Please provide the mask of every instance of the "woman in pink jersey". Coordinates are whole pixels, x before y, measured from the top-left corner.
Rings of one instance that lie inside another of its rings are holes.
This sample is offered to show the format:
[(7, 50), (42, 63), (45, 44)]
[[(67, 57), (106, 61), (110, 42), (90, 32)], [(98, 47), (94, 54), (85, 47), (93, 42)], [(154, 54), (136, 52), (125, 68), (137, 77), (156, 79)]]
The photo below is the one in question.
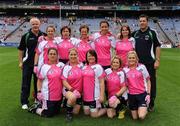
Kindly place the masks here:
[(128, 54), (128, 66), (124, 68), (124, 69), (126, 76), (127, 80), (128, 94), (129, 108), (130, 108), (133, 119), (139, 119), (137, 118), (144, 119), (147, 113), (147, 106), (149, 105), (150, 99), (150, 92), (151, 86), (150, 77), (148, 72), (146, 68), (143, 64), (138, 64), (138, 59), (137, 55), (135, 51), (130, 51)]
[(34, 68), (34, 72), (37, 73), (38, 73), (38, 72), (43, 64), (47, 64), (48, 62), (48, 49), (51, 48), (56, 48), (57, 50), (57, 45), (55, 40), (54, 37), (55, 31), (55, 27), (50, 25), (51, 26), (49, 26), (46, 28), (47, 36), (43, 38), (45, 39), (41, 41), (38, 45), (36, 49), (36, 51), (34, 63), (35, 64)]
[(69, 54), (68, 54), (70, 49), (76, 47), (76, 46), (79, 42), (78, 39), (74, 38), (71, 37), (71, 29), (67, 26), (65, 26), (61, 28), (61, 37), (56, 37), (57, 42), (58, 46), (58, 50), (60, 61), (66, 64), (68, 62), (69, 56), (68, 58)]
[(48, 63), (43, 65), (40, 71), (38, 82), (37, 86), (38, 92), (37, 96), (38, 100), (42, 102), (42, 106), (38, 103), (36, 103), (29, 108), (29, 112), (36, 113), (41, 116), (46, 117), (51, 117), (59, 113), (61, 103), (62, 99), (62, 86), (63, 88), (61, 77), (61, 73), (64, 66), (65, 65), (61, 62), (58, 63), (58, 52), (56, 48), (49, 48), (48, 51)]
[(84, 25), (80, 26), (79, 30), (81, 35), (80, 40), (80, 42), (77, 46), (77, 48), (79, 56), (79, 61), (84, 63), (85, 65), (86, 55), (87, 51), (90, 49), (92, 49), (91, 44), (90, 46), (91, 40), (90, 42), (88, 34), (89, 32), (89, 27), (87, 25)]
[(100, 32), (94, 33), (91, 37), (93, 41), (92, 46), (96, 51), (98, 56), (98, 64), (103, 65), (101, 66), (105, 69), (104, 70), (110, 67), (111, 57), (113, 55), (112, 52), (115, 47), (115, 38), (109, 31), (109, 23), (106, 21), (101, 21), (100, 24)]
[(89, 50), (86, 55), (86, 61), (87, 65), (83, 68), (83, 99), (84, 111), (85, 115), (89, 115), (92, 117), (99, 117), (105, 114), (106, 112), (106, 108), (103, 108), (104, 96), (104, 92), (105, 88), (104, 83), (104, 78), (105, 74), (103, 68), (102, 69), (101, 65), (97, 64), (97, 55), (95, 51), (96, 50)]
[(111, 68), (109, 68), (105, 70), (106, 76), (106, 86), (108, 93), (108, 105), (107, 114), (109, 118), (113, 118), (116, 114), (118, 111), (119, 113), (119, 117), (117, 118), (121, 119), (124, 118), (124, 113), (126, 112), (122, 109), (127, 105), (126, 99), (127, 101), (127, 94), (126, 90), (127, 90), (125, 83), (125, 77), (124, 73), (121, 69), (122, 63), (121, 59), (117, 56), (116, 56), (112, 59), (111, 64)]
[(82, 67), (82, 63), (79, 63), (78, 58), (78, 53), (76, 49), (75, 48), (71, 48), (69, 52), (69, 63), (64, 67), (62, 75), (63, 83), (63, 84), (65, 88), (64, 93), (63, 93), (65, 97), (67, 100), (66, 108), (67, 108), (66, 120), (69, 121), (73, 120), (72, 119), (72, 114), (78, 114), (80, 109), (81, 104), (82, 104), (81, 100), (82, 88), (82, 70), (81, 70), (83, 66)]
[(130, 51), (134, 50), (135, 41), (133, 37), (131, 37), (131, 33), (130, 29), (128, 25), (125, 25), (121, 27), (120, 31), (120, 35), (119, 37), (120, 39), (116, 41), (116, 45), (115, 49), (116, 55), (118, 55), (122, 60), (122, 66), (125, 67), (123, 66), (127, 65), (127, 53)]

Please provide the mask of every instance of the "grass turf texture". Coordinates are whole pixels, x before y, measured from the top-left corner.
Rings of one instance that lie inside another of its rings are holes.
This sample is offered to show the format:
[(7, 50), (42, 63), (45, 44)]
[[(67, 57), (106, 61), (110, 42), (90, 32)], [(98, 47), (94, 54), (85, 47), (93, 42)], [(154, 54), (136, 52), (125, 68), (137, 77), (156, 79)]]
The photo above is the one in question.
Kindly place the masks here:
[[(155, 112), (149, 113), (147, 117), (144, 121), (136, 121), (132, 120), (129, 112), (126, 113), (126, 118), (122, 120), (116, 119), (118, 118), (108, 119), (106, 115), (100, 118), (95, 119), (85, 116), (81, 113), (80, 115), (74, 116), (73, 123), (67, 123), (65, 120), (65, 111), (59, 115), (52, 118), (43, 118), (38, 116), (34, 114), (29, 113), (26, 111), (21, 109), (19, 97), (20, 97), (21, 77), (21, 72), (18, 66), (18, 52), (16, 48), (0, 47), (0, 126), (49, 126), (59, 125), (64, 126), (62, 125), (85, 126), (109, 126), (122, 125), (127, 126), (131, 125), (136, 126), (140, 125), (153, 126), (163, 126), (167, 125), (172, 126), (179, 126), (180, 124), (180, 64), (180, 49), (162, 49), (161, 65), (158, 71), (158, 86), (156, 103)], [(32, 103), (32, 98), (30, 98), (30, 99)]]

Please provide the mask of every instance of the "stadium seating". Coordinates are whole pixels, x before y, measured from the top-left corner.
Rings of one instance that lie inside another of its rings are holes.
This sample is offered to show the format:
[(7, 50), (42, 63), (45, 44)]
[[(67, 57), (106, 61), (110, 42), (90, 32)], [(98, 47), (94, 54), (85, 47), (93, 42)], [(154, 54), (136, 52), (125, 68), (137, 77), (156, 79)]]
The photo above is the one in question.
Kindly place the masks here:
[[(60, 28), (63, 26), (67, 25), (71, 27), (72, 31), (72, 36), (77, 37), (79, 37), (79, 27), (84, 24), (88, 25), (90, 29), (90, 33), (93, 33), (99, 30), (99, 22), (104, 19), (102, 18), (77, 18), (76, 21), (71, 22), (66, 18), (54, 18), (44, 17), (39, 19), (42, 21), (41, 30), (45, 32), (48, 25), (54, 25), (56, 28), (57, 35), (60, 35)], [(179, 30), (180, 24), (180, 18), (178, 17), (176, 18), (161, 18), (159, 19), (159, 23), (162, 29), (162, 31), (151, 19), (149, 22), (150, 27), (156, 30), (157, 31), (160, 42), (165, 43), (165, 42), (169, 43), (166, 35), (168, 35), (168, 37), (172, 42), (176, 44), (179, 43), (180, 39), (180, 28)], [(6, 36), (17, 28), (24, 20), (24, 18), (16, 17), (0, 17), (0, 38), (1, 40)], [(111, 30), (114, 35), (118, 34), (120, 26), (118, 25), (127, 24), (131, 27), (131, 31), (137, 30), (139, 28), (137, 19), (133, 18), (126, 18), (122, 20), (120, 24), (117, 24), (114, 20), (110, 18), (105, 18), (109, 21), (110, 27), (110, 32)], [(28, 22), (25, 22), (21, 27), (5, 40), (5, 42), (14, 42), (18, 43), (19, 42), (22, 35), (26, 32), (27, 32), (30, 26)]]

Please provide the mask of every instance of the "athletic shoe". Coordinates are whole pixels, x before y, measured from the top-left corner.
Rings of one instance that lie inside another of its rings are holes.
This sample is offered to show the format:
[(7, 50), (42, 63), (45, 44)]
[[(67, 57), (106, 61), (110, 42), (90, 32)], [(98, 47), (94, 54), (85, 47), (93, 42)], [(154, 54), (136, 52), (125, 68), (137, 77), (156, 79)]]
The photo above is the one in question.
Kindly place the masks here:
[(40, 108), (41, 107), (41, 103), (39, 102), (35, 103), (28, 109), (28, 112), (32, 113), (36, 113), (37, 108)]
[(23, 104), (22, 107), (23, 110), (27, 110), (28, 108), (27, 104)]
[(72, 113), (67, 113), (66, 116), (66, 120), (67, 122), (71, 122), (72, 120)]
[(120, 111), (119, 112), (118, 119), (122, 119), (126, 116), (125, 115), (126, 110), (124, 109)]

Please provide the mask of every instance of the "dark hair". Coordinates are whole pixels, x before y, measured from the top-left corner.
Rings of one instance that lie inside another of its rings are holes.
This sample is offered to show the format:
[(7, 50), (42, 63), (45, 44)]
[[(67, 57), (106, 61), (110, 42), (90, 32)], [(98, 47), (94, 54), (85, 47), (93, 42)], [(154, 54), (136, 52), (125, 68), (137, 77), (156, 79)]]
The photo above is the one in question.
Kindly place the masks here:
[(131, 31), (129, 26), (127, 25), (123, 25), (120, 30), (120, 39), (123, 39), (122, 31), (125, 26), (129, 32), (128, 37), (129, 39), (131, 36)]
[(56, 30), (54, 26), (53, 25), (49, 25), (48, 27), (47, 25), (46, 31), (47, 33), (48, 28), (51, 28), (55, 31)]
[(81, 25), (79, 29), (79, 31), (80, 33), (82, 29), (85, 28), (87, 29), (87, 32), (89, 32), (89, 27), (86, 25)]
[(139, 17), (139, 19), (142, 18), (146, 18), (147, 22), (149, 19), (149, 17), (147, 15), (143, 14), (142, 13)]
[(100, 22), (100, 27), (102, 23), (106, 23), (108, 26), (109, 28), (109, 25), (108, 21), (104, 20)]
[(71, 29), (67, 26), (63, 26), (60, 31), (60, 32), (62, 36), (62, 32), (66, 29), (68, 29), (68, 30), (71, 36)]
[(55, 51), (58, 56), (58, 50), (56, 48), (52, 47), (48, 49), (48, 55), (50, 51), (53, 50)]
[(88, 53), (95, 57), (95, 62), (97, 63), (98, 58), (97, 60), (97, 54), (95, 50), (91, 49), (87, 51), (86, 56), (86, 63), (89, 64), (89, 63), (87, 59), (87, 55)]

